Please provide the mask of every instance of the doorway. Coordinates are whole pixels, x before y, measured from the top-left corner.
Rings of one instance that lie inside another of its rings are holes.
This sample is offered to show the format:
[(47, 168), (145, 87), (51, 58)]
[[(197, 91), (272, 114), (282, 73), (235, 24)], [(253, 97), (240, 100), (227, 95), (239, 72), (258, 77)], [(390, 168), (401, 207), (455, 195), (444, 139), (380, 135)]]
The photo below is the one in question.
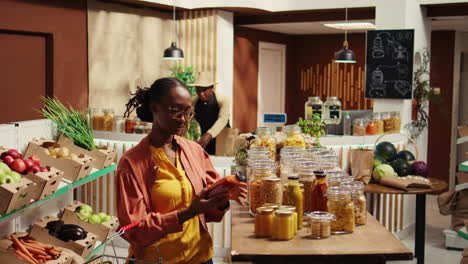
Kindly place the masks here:
[(259, 42), (258, 86), (258, 94), (257, 127), (264, 126), (263, 119), (263, 113), (285, 113), (285, 80), (286, 76), (285, 72), (286, 62), (286, 45), (266, 42)]

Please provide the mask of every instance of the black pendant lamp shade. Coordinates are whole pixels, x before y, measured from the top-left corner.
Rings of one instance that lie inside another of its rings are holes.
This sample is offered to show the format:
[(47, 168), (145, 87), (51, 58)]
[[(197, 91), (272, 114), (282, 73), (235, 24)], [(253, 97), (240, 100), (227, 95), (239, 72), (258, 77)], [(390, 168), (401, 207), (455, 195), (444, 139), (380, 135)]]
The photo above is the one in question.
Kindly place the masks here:
[(165, 49), (163, 58), (166, 59), (183, 59), (184, 57), (184, 55), (182, 49), (181, 49), (176, 46), (176, 42), (172, 42), (170, 47), (166, 49)]
[(335, 55), (334, 62), (339, 63), (356, 63), (356, 58), (354, 52), (348, 48), (348, 42), (346, 41), (344, 41), (343, 45), (343, 49), (339, 50), (340, 51), (335, 52)]

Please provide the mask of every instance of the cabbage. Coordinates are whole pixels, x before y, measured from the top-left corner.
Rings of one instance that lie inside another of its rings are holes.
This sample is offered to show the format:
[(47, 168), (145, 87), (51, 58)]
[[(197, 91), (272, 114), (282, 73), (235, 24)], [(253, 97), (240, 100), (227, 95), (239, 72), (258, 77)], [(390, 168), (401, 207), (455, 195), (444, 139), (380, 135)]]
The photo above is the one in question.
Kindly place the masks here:
[(419, 161), (415, 162), (411, 165), (414, 174), (426, 177), (428, 176), (428, 166), (425, 162)]
[(373, 172), (373, 176), (376, 181), (380, 181), (383, 177), (390, 176), (396, 176), (396, 174), (394, 170), (390, 165), (386, 164), (381, 164), (376, 167)]

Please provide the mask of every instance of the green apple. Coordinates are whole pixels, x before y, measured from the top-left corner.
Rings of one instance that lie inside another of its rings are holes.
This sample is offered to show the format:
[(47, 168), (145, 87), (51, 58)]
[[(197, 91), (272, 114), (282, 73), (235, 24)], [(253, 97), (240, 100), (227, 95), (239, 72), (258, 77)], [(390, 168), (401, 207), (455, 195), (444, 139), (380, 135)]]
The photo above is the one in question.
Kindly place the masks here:
[(102, 220), (108, 215), (102, 212), (99, 213), (97, 214), (100, 218), (102, 223)]
[(11, 170), (8, 165), (2, 162), (0, 162), (0, 174), (5, 174), (10, 172)]
[(15, 183), (15, 179), (9, 174), (3, 174), (2, 176), (4, 177), (0, 177), (0, 185), (3, 184), (8, 184)]
[(108, 222), (112, 220), (112, 217), (110, 215), (106, 215), (105, 217), (100, 220), (102, 220), (101, 223)]
[(101, 221), (100, 217), (96, 214), (92, 214), (88, 219), (89, 223), (93, 224), (97, 224), (102, 222)]
[(22, 181), (22, 177), (21, 174), (18, 173), (14, 171), (11, 171), (7, 174), (11, 175), (14, 180), (14, 183), (20, 183)]
[(84, 204), (80, 206), (79, 211), (87, 211), (91, 213), (93, 212), (93, 210), (91, 206)]
[(86, 221), (92, 214), (91, 212), (85, 211), (81, 211), (77, 213), (78, 216), (81, 220)]

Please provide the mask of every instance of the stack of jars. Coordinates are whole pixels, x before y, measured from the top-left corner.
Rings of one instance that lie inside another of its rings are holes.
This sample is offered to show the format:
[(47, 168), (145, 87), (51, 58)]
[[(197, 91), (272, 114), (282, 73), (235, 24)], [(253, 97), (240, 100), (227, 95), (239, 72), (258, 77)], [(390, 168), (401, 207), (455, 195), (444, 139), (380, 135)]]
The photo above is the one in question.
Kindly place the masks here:
[(350, 182), (345, 182), (341, 183), (340, 187), (347, 189), (351, 192), (351, 197), (354, 204), (354, 208), (355, 222), (356, 225), (362, 225), (366, 224), (367, 220), (366, 198), (364, 192), (364, 183), (359, 181), (348, 181)]
[(284, 127), (283, 131), (286, 136), (285, 140), (284, 141), (284, 147), (298, 147), (302, 149), (305, 149), (305, 140), (303, 136), (301, 134), (301, 130), (299, 126), (297, 125), (289, 125)]
[[(281, 206), (271, 205), (265, 204), (265, 206), (257, 208), (257, 212), (255, 216), (255, 233), (256, 237), (271, 238), (277, 240), (290, 240), (296, 235), (298, 228), (299, 219), (299, 215), (294, 206)], [(302, 224), (302, 217), (300, 220)]]
[(293, 160), (295, 160), (301, 157), (302, 149), (298, 147), (283, 147), (281, 150), (280, 155), (279, 172), (282, 183), (286, 183), (288, 178), (289, 174), (294, 172), (294, 165)]
[(299, 183), (302, 184), (304, 192), (304, 212), (312, 212), (312, 203), (313, 197), (312, 195), (315, 182), (315, 178), (314, 171), (318, 171), (320, 167), (320, 163), (316, 161), (310, 160), (304, 160), (306, 161), (296, 162), (295, 167), (295, 171), (299, 178)]
[(90, 110), (91, 120), (92, 122), (93, 130), (102, 131), (112, 131), (114, 127), (114, 110), (112, 109), (101, 109), (93, 108), (91, 109)]
[(364, 119), (355, 119), (353, 122), (353, 135), (355, 136), (374, 135), (378, 135), (386, 133), (395, 133), (400, 131), (401, 127), (400, 112), (374, 112), (372, 119), (368, 120)]
[(321, 170), (326, 170), (324, 171), (335, 169), (339, 164), (339, 159), (336, 153), (332, 150), (325, 150), (318, 152), (315, 154), (317, 161), (319, 161), (321, 166)]
[(275, 160), (276, 158), (276, 141), (274, 137), (273, 136), (273, 132), (271, 128), (269, 127), (261, 127), (257, 128), (257, 138), (254, 145), (257, 146), (262, 147), (266, 147), (271, 154), (270, 155), (271, 159)]

